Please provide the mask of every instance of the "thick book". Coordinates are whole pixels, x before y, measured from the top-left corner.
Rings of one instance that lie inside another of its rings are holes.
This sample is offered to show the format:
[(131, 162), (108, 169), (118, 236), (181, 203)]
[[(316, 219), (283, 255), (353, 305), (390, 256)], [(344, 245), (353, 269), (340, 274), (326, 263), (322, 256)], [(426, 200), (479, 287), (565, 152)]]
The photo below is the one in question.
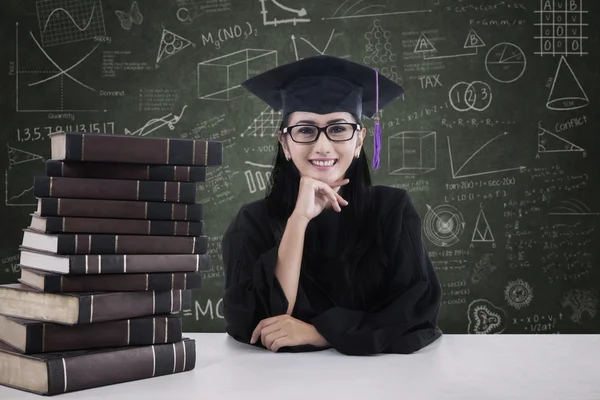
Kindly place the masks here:
[(209, 253), (201, 254), (110, 254), (62, 255), (28, 248), (20, 246), (20, 258), (19, 263), (23, 266), (35, 269), (64, 274), (83, 275), (148, 273), (199, 272), (206, 272), (211, 270), (212, 265)]
[(118, 347), (25, 355), (0, 342), (0, 364), (3, 368), (0, 372), (0, 384), (17, 389), (43, 395), (53, 395), (167, 375), (194, 370), (196, 362), (196, 353), (195, 340), (184, 337), (181, 341), (173, 343), (140, 346)]
[(23, 354), (79, 350), (97, 348), (146, 345), (161, 343), (172, 343), (182, 340), (182, 314), (177, 314), (133, 318), (120, 320), (77, 325), (66, 325), (4, 316), (0, 315), (0, 341), (8, 344)]
[(216, 166), (222, 164), (222, 142), (197, 139), (147, 137), (93, 133), (71, 132), (55, 132), (48, 135), (51, 141), (51, 159), (57, 160), (95, 162), (117, 162), (141, 164), (180, 165), (185, 166)]
[(21, 283), (13, 283), (0, 285), (0, 314), (7, 316), (25, 319), (69, 325), (88, 324), (132, 318), (182, 312), (189, 313), (191, 309), (191, 290), (118, 292), (52, 293), (42, 292)]
[(118, 200), (126, 200), (183, 203), (194, 204), (196, 200), (197, 183), (191, 182), (147, 181), (134, 180), (112, 179), (82, 178), (42, 176), (34, 176), (33, 191), (34, 197), (72, 198)]
[(166, 290), (196, 290), (202, 288), (203, 272), (150, 273), (146, 274), (117, 274), (95, 275), (66, 275), (28, 268), (21, 266), (21, 274), (19, 281), (40, 291), (53, 293), (66, 292), (133, 291), (153, 290), (157, 291)]
[(207, 167), (201, 166), (153, 165), (117, 163), (87, 162), (52, 160), (47, 160), (45, 164), (45, 171), (47, 176), (60, 177), (89, 178), (114, 179), (157, 181), (203, 182), (206, 182), (206, 171)]
[(28, 228), (23, 233), (22, 246), (34, 249), (60, 254), (129, 254), (205, 254), (208, 249), (208, 238), (204, 236), (175, 236), (141, 235), (101, 234), (89, 234), (61, 233), (55, 234)]
[(51, 216), (43, 217), (32, 213), (29, 228), (37, 231), (49, 233), (63, 233), (108, 234), (157, 236), (202, 236), (203, 232), (203, 221), (172, 221), (140, 219), (96, 218), (82, 217), (67, 217)]
[(203, 217), (203, 207), (202, 203), (191, 204), (183, 203), (153, 202), (130, 200), (77, 199), (73, 198), (54, 198), (47, 197), (38, 199), (36, 214), (43, 217), (52, 216), (101, 218), (162, 220), (175, 221), (201, 221)]

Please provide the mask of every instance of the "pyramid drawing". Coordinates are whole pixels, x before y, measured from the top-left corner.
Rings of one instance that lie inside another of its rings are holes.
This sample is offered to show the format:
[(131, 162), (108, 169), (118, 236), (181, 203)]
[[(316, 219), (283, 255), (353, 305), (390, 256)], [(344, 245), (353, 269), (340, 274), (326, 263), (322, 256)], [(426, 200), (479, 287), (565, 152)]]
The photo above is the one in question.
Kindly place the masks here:
[(159, 47), (156, 63), (164, 60), (181, 51), (187, 47), (192, 44), (192, 42), (166, 29), (163, 29), (161, 40)]
[(248, 136), (258, 137), (271, 136), (276, 136), (277, 132), (279, 128), (279, 121), (281, 117), (280, 112), (276, 112), (268, 106), (258, 117), (254, 119), (252, 123), (244, 132), (240, 134), (241, 137)]
[(562, 111), (578, 109), (587, 106), (589, 101), (587, 96), (570, 66), (564, 56), (561, 56), (559, 64), (557, 68), (553, 82), (546, 105), (548, 109)]
[(9, 165), (11, 166), (31, 161), (38, 160), (43, 160), (43, 157), (39, 155), (22, 150), (7, 145), (8, 154), (9, 160)]
[(559, 152), (582, 152), (586, 150), (576, 145), (554, 133), (551, 132), (541, 127), (538, 127), (538, 153)]
[(475, 226), (472, 237), (472, 242), (493, 242), (494, 238), (490, 227), (486, 217), (482, 209), (480, 209)]
[(463, 48), (475, 48), (487, 46), (485, 44), (479, 35), (472, 29), (471, 29), (467, 35)]

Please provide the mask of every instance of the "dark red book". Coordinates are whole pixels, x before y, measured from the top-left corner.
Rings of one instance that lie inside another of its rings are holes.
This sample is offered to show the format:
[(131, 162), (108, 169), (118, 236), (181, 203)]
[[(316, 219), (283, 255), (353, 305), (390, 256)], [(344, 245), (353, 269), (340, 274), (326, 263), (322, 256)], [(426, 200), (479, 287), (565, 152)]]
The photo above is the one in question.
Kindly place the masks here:
[(59, 255), (54, 253), (31, 249), (20, 246), (20, 264), (30, 268), (64, 274), (82, 275), (113, 274), (190, 272), (209, 271), (211, 267), (211, 259), (209, 254), (104, 254), (80, 255)]
[(142, 181), (138, 180), (106, 179), (61, 177), (35, 176), (33, 186), (33, 197), (73, 198), (115, 200), (128, 200), (195, 204), (196, 200), (197, 183), (193, 182)]
[(202, 284), (202, 272), (151, 273), (123, 274), (68, 275), (39, 270), (21, 266), (21, 276), (19, 281), (42, 292), (54, 293), (67, 292), (91, 292), (114, 291), (118, 292), (152, 290), (158, 291), (169, 290), (187, 290), (200, 289)]
[(43, 217), (52, 216), (75, 217), (107, 218), (160, 220), (199, 221), (203, 220), (203, 205), (199, 203), (194, 204), (180, 203), (115, 200), (89, 199), (63, 198), (54, 198), (47, 197), (38, 199), (38, 205), (36, 214)]
[(181, 341), (173, 343), (139, 346), (117, 347), (54, 353), (22, 354), (4, 343), (0, 343), (0, 358), (4, 369), (0, 376), (0, 384), (17, 389), (43, 395), (53, 395), (172, 374), (193, 370), (196, 362), (196, 353), (195, 340), (184, 337)]
[(155, 254), (205, 254), (208, 249), (208, 238), (204, 236), (176, 236), (109, 234), (84, 234), (62, 233), (54, 234), (29, 228), (24, 230), (21, 246), (38, 250), (61, 254)]
[(202, 166), (181, 166), (115, 163), (89, 162), (66, 161), (56, 160), (47, 160), (45, 164), (46, 175), (56, 177), (92, 178), (109, 179), (116, 179), (158, 181), (206, 182), (206, 167)]
[(0, 285), (0, 314), (24, 319), (58, 323), (68, 325), (86, 324), (170, 313), (177, 313), (191, 309), (191, 291), (187, 290), (112, 292), (50, 293), (42, 292), (21, 283)]
[(62, 217), (54, 216), (42, 217), (32, 213), (32, 217), (29, 228), (40, 232), (55, 233), (109, 234), (130, 235), (146, 235), (147, 237), (152, 235), (165, 236), (202, 236), (203, 232), (203, 221), (173, 221), (138, 219), (122, 219), (100, 218), (74, 217)]
[(192, 139), (130, 136), (99, 133), (56, 132), (48, 135), (51, 141), (52, 159), (58, 160), (94, 162), (115, 162), (145, 164), (177, 165), (188, 166), (214, 166), (222, 164), (222, 142)]
[(41, 321), (29, 320), (14, 317), (0, 316), (0, 341), (5, 342), (24, 354), (65, 351), (110, 347), (146, 345), (161, 343), (172, 343), (182, 340), (182, 314), (166, 314), (166, 315), (143, 317), (87, 324), (73, 325), (65, 325)]

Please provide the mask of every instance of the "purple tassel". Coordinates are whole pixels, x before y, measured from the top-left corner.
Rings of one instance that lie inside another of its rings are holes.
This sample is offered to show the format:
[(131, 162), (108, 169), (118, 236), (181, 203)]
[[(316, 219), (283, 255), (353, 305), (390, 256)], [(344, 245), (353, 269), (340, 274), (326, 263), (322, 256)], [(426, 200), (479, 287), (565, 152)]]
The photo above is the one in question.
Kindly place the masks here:
[(376, 108), (374, 122), (374, 146), (373, 165), (373, 169), (377, 169), (379, 168), (382, 137), (381, 127), (379, 119), (378, 98), (378, 71), (376, 68), (372, 68), (375, 70), (376, 80)]
[(373, 169), (378, 169), (380, 161), (380, 154), (382, 138), (381, 126), (380, 125), (379, 119), (377, 116), (374, 123), (374, 152), (373, 165)]

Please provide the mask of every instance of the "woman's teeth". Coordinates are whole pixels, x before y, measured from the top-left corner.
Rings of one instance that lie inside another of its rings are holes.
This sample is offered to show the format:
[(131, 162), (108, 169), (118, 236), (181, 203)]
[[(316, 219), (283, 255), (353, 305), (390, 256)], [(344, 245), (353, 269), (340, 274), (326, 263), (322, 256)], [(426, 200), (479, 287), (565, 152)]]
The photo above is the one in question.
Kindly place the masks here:
[(311, 160), (310, 162), (314, 165), (321, 166), (330, 166), (334, 165), (335, 161), (336, 160), (322, 161)]

